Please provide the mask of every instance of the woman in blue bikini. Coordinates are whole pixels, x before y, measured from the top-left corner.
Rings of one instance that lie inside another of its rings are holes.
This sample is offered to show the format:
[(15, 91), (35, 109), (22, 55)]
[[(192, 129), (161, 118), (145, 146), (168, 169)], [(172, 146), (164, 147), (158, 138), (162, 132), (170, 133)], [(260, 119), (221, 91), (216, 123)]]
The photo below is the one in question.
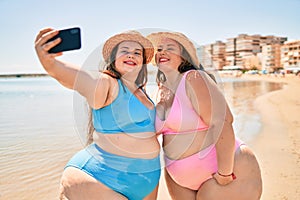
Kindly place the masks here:
[(146, 64), (150, 62), (153, 56), (153, 47), (150, 41), (135, 31), (127, 32), (115, 35), (108, 39), (104, 45), (102, 53), (107, 66), (105, 70), (96, 77), (74, 65), (57, 59), (63, 53), (48, 53), (49, 49), (62, 42), (59, 38), (51, 42), (46, 41), (58, 34), (57, 30), (47, 28), (40, 31), (35, 40), (35, 47), (37, 55), (42, 65), (49, 75), (56, 79), (65, 87), (79, 92), (87, 101), (92, 110), (93, 126), (94, 130), (91, 144), (73, 156), (66, 166), (61, 179), (60, 199), (130, 199), (134, 200), (145, 199), (156, 199), (160, 172), (160, 160), (159, 156), (160, 146), (156, 137), (154, 124), (155, 118), (155, 108), (153, 103), (148, 97), (144, 90), (147, 79), (147, 71)]

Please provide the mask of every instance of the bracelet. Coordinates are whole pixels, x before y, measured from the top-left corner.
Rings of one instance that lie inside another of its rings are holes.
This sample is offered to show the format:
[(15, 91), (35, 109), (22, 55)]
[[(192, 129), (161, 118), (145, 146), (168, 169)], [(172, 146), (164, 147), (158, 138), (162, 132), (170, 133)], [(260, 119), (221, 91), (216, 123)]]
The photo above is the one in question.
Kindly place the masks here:
[(234, 181), (236, 178), (236, 177), (234, 173), (232, 172), (231, 174), (225, 175), (222, 174), (218, 171), (217, 170), (218, 175), (222, 176), (223, 177), (227, 177), (231, 176), (233, 179)]

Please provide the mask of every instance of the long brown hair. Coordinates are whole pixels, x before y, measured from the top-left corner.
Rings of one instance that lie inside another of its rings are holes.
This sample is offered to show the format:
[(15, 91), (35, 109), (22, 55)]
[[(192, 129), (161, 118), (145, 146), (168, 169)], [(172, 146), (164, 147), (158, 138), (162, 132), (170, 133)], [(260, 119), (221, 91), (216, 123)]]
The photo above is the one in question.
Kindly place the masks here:
[[(116, 79), (121, 79), (121, 75), (116, 68), (115, 63), (117, 51), (120, 43), (114, 47), (109, 58), (108, 63), (108, 64), (105, 69), (102, 73), (104, 73)], [(135, 81), (136, 86), (139, 88), (144, 88), (148, 80), (147, 77), (148, 74), (146, 61), (147, 61), (146, 55), (145, 54), (145, 50), (143, 46), (141, 45), (143, 48), (143, 64), (141, 69)], [(92, 113), (92, 109), (93, 108), (89, 107), (88, 116), (89, 114), (88, 126), (87, 130), (88, 128), (87, 140), (86, 145), (88, 145), (92, 143), (93, 141), (93, 133), (95, 130), (94, 125), (93, 127)], [(124, 87), (122, 83), (123, 89)]]

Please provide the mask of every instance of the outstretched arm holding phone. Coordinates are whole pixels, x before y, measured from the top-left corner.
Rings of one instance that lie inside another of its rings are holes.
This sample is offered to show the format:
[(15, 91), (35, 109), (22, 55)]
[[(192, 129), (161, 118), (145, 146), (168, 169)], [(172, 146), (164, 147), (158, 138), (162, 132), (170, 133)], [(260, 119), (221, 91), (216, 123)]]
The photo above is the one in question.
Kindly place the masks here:
[[(35, 43), (35, 48), (39, 59), (42, 65), (49, 75), (54, 78), (58, 81), (64, 86), (70, 89), (78, 91), (81, 95), (85, 97), (91, 107), (98, 107), (104, 103), (105, 99), (100, 97), (107, 95), (108, 87), (108, 83), (106, 79), (94, 76), (88, 72), (83, 70), (78, 66), (74, 64), (59, 60), (57, 57), (62, 55), (64, 52), (50, 53), (49, 54), (49, 50), (52, 49), (62, 43), (62, 38), (59, 37), (53, 40), (50, 40), (59, 34), (59, 30), (55, 30), (51, 28), (45, 28), (40, 31), (36, 38)], [(101, 85), (101, 88), (96, 86)]]

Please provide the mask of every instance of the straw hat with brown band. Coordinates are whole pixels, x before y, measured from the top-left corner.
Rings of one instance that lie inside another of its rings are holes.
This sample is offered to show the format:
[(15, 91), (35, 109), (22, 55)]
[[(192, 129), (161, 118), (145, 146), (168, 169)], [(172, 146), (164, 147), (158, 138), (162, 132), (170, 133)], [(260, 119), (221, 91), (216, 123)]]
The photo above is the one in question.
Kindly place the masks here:
[(156, 48), (161, 39), (164, 38), (168, 38), (174, 40), (183, 46), (189, 54), (195, 66), (199, 66), (199, 61), (197, 56), (196, 49), (194, 45), (184, 34), (177, 32), (158, 32), (148, 35), (147, 37), (153, 44)]
[(145, 50), (146, 64), (147, 64), (151, 61), (154, 54), (154, 49), (152, 44), (150, 41), (137, 31), (132, 31), (129, 31), (118, 34), (113, 36), (106, 41), (103, 47), (102, 52), (103, 57), (106, 63), (110, 62), (109, 61), (109, 58), (111, 54), (111, 53), (115, 46), (124, 41), (132, 41), (137, 42), (141, 45), (142, 45)]

